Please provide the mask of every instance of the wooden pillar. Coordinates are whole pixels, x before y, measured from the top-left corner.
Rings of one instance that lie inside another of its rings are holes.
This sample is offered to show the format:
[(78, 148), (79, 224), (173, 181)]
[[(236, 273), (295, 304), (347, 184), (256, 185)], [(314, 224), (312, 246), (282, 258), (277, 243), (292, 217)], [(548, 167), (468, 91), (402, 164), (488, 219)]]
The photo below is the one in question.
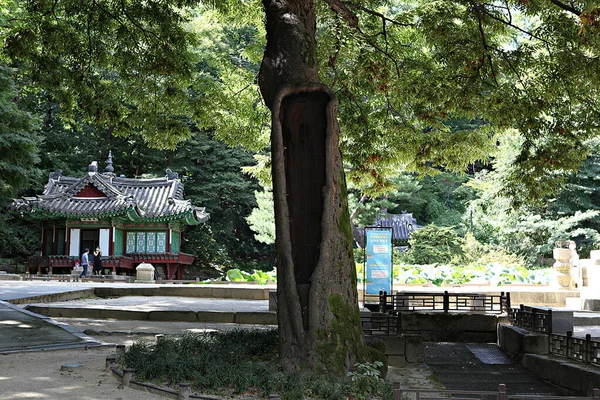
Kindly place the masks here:
[(53, 228), (53, 236), (52, 241), (53, 239), (52, 251), (52, 255), (58, 255), (57, 250), (58, 243), (57, 242), (57, 230), (56, 225), (54, 222), (52, 226)]
[(65, 251), (66, 255), (70, 256), (70, 238), (71, 232), (70, 227), (68, 221), (65, 224), (65, 241), (66, 239), (65, 247)]
[(45, 224), (42, 224), (42, 228), (41, 226), (42, 231), (41, 236), (42, 234), (41, 247), (41, 256), (46, 256), (49, 254), (46, 254), (46, 244), (47, 242)]
[(114, 256), (114, 248), (115, 232), (115, 228), (111, 223), (111, 227), (109, 231), (109, 250), (107, 256)]

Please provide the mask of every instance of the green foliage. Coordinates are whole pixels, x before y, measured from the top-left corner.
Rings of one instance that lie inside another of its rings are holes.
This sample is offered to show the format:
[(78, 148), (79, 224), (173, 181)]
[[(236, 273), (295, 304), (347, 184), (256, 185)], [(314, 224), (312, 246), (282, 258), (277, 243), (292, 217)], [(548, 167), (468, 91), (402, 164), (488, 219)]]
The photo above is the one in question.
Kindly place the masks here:
[(254, 234), (255, 239), (260, 242), (267, 244), (275, 244), (275, 229), (273, 195), (271, 190), (254, 191), (257, 203), (257, 207), (252, 210), (251, 214), (247, 217), (247, 221)]
[(600, 170), (596, 148), (597, 140), (585, 143), (591, 153), (578, 173), (570, 174), (563, 174), (565, 185), (543, 203), (525, 204), (520, 197), (521, 207), (512, 208), (515, 198), (507, 197), (505, 189), (521, 139), (510, 136), (502, 136), (499, 156), (494, 162), (494, 170), (480, 174), (467, 184), (477, 190), (477, 199), (471, 202), (474, 212), (474, 235), (480, 242), (500, 246), (512, 253), (518, 254), (525, 258), (530, 265), (536, 264), (542, 257), (550, 257), (556, 240), (575, 240), (578, 245), (578, 251), (584, 258), (599, 239), (600, 219), (600, 198), (596, 172)]
[(26, 186), (30, 179), (39, 176), (35, 165), (38, 160), (38, 147), (41, 140), (35, 132), (38, 123), (31, 114), (22, 110), (14, 100), (17, 94), (13, 81), (13, 71), (0, 63), (0, 199), (13, 195), (20, 189)]
[(354, 365), (354, 370), (348, 372), (347, 375), (352, 382), (356, 392), (362, 399), (367, 394), (377, 392), (377, 387), (380, 386), (383, 381), (380, 370), (384, 365), (381, 361), (376, 361), (372, 363), (358, 363)]
[(262, 268), (272, 269), (272, 248), (256, 242), (246, 220), (246, 218), (257, 204), (253, 192), (260, 188), (255, 180), (242, 173), (241, 167), (254, 163), (251, 155), (239, 148), (230, 148), (207, 133), (197, 132), (188, 142), (170, 155), (170, 168), (180, 173), (180, 177), (185, 185), (186, 195), (193, 203), (207, 208), (212, 217), (207, 223), (187, 230), (185, 248), (191, 250), (202, 262), (223, 265), (225, 269), (233, 267), (247, 269), (258, 268), (251, 261), (263, 263)]
[(469, 284), (489, 285), (494, 286), (516, 284), (548, 284), (552, 279), (554, 271), (550, 268), (533, 270), (522, 265), (511, 264), (505, 265), (498, 262), (488, 262), (487, 264), (479, 263), (466, 264), (420, 265), (402, 264), (394, 266), (394, 284), (415, 284), (426, 285), (430, 284), (435, 286)]
[(183, 7), (194, 5), (192, 1), (177, 2), (177, 8), (171, 2), (155, 2), (145, 3), (112, 1), (100, 3), (71, 0), (48, 3), (19, 2), (19, 18), (11, 18), (4, 35), (4, 53), (17, 65), (27, 81), (44, 89), (61, 104), (61, 119), (72, 125), (83, 120), (112, 130), (114, 134), (123, 135), (139, 131), (148, 143), (156, 147), (172, 147), (189, 136), (189, 128), (185, 116), (191, 115), (203, 103), (190, 101), (187, 90), (194, 83), (195, 57), (190, 50), (197, 38), (184, 27), (188, 20)]
[(266, 397), (271, 394), (279, 394), (285, 399), (300, 399), (310, 397), (326, 399), (335, 399), (373, 395), (392, 397), (392, 384), (381, 380), (374, 371), (360, 372), (356, 375), (358, 379), (332, 374), (320, 374), (307, 370), (287, 374), (281, 373), (277, 359), (277, 330), (265, 329), (261, 330), (234, 330), (223, 332), (210, 332), (187, 334), (180, 337), (168, 337), (156, 343), (135, 342), (118, 361), (123, 365), (135, 369), (138, 378), (174, 385), (183, 381), (190, 382), (194, 390), (226, 396), (251, 393)]
[(397, 171), (395, 176), (390, 175), (389, 180), (390, 189), (385, 196), (366, 200), (359, 204), (356, 198), (361, 194), (354, 190), (349, 199), (351, 208), (358, 207), (358, 212), (354, 219), (355, 224), (362, 227), (372, 225), (379, 216), (382, 209), (386, 209), (389, 214), (400, 214), (404, 211), (410, 212), (420, 225), (434, 224), (438, 226), (456, 226), (463, 223), (463, 215), (466, 211), (469, 202), (475, 198), (475, 189), (465, 185), (469, 178), (465, 175), (440, 172), (434, 175), (417, 176), (403, 171)]
[(251, 273), (246, 272), (236, 268), (226, 271), (226, 277), (227, 281), (241, 283), (248, 283), (255, 282), (262, 285), (269, 283), (275, 283), (277, 280), (277, 275), (275, 270), (269, 272), (265, 272), (257, 270), (255, 270)]
[(418, 264), (449, 263), (452, 259), (461, 257), (463, 253), (462, 244), (463, 246), (463, 239), (459, 237), (453, 229), (448, 227), (438, 227), (434, 225), (429, 225), (412, 233), (409, 241), (410, 245), (410, 249), (405, 254), (405, 262)]

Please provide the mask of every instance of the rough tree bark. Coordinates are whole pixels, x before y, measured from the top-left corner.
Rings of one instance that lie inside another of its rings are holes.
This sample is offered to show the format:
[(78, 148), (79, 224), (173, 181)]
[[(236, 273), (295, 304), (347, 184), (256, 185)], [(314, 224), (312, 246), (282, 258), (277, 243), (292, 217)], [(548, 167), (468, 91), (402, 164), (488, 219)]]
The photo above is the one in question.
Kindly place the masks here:
[(263, 0), (266, 16), (267, 44), (259, 76), (259, 83), (263, 97), (272, 114), (272, 166), (275, 209), (278, 280), (278, 308), (281, 367), (288, 372), (303, 367), (320, 367), (343, 372), (365, 355), (365, 350), (357, 302), (356, 275), (352, 252), (352, 233), (347, 204), (345, 180), (339, 148), (338, 101), (330, 89), (318, 83), (316, 43), (316, 13), (314, 0)]

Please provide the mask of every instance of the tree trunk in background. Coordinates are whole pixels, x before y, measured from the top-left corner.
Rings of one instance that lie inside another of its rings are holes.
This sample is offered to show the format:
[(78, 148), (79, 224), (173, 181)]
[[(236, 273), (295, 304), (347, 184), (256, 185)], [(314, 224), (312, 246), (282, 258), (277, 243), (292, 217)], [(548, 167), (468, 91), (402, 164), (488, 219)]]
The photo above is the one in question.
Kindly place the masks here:
[(275, 210), (278, 283), (278, 309), (281, 365), (286, 372), (303, 367), (320, 367), (343, 372), (364, 356), (363, 336), (357, 302), (356, 275), (352, 252), (352, 233), (347, 204), (345, 180), (339, 148), (338, 103), (334, 94), (325, 86), (318, 83), (315, 33), (316, 29), (315, 0), (263, 0), (266, 16), (267, 44), (259, 76), (259, 83), (263, 97), (272, 114), (272, 164)]

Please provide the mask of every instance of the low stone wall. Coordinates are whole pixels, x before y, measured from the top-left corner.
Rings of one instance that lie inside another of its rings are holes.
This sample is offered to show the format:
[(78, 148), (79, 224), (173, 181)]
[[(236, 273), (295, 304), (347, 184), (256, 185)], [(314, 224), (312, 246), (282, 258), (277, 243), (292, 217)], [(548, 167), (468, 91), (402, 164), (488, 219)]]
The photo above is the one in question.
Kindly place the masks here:
[(548, 342), (547, 336), (541, 333), (533, 332), (506, 324), (498, 324), (498, 345), (514, 359), (527, 369), (537, 376), (564, 389), (565, 391), (582, 396), (592, 396), (594, 388), (600, 388), (600, 370), (596, 367), (576, 362), (563, 357), (549, 355)]
[(167, 296), (188, 297), (211, 298), (225, 298), (251, 300), (269, 300), (269, 288), (257, 287), (244, 287), (224, 285), (220, 286), (192, 285), (178, 286), (131, 287), (99, 287), (95, 288), (95, 295), (104, 298), (130, 296)]
[[(388, 361), (388, 365), (393, 366), (401, 367), (407, 364), (420, 363), (424, 363), (424, 344), (423, 337), (419, 335), (407, 334), (395, 336), (366, 336), (365, 340), (367, 344), (372, 344), (377, 341), (383, 342), (385, 349), (384, 353), (386, 356)], [(374, 347), (379, 348), (376, 344)]]
[(568, 361), (563, 358), (554, 356), (531, 354), (525, 354), (522, 359), (521, 364), (527, 369), (537, 376), (545, 380), (580, 396), (593, 396), (593, 388), (600, 388), (600, 372), (597, 368), (583, 364), (579, 364), (573, 361)]
[(503, 316), (483, 314), (449, 313), (434, 312), (428, 313), (420, 312), (400, 313), (400, 332), (407, 334), (417, 334), (422, 336), (425, 341), (469, 342), (474, 343), (488, 343), (497, 341), (497, 324), (507, 319)]
[(0, 280), (12, 280), (21, 281), (23, 280), (22, 276), (14, 274), (9, 274), (3, 271), (0, 271)]
[(96, 308), (60, 307), (56, 307), (41, 305), (30, 305), (25, 308), (32, 312), (49, 317), (68, 318), (115, 319), (120, 320), (159, 321), (199, 322), (210, 323), (227, 323), (261, 325), (277, 325), (277, 314), (273, 312), (224, 312), (202, 311), (147, 311), (127, 310)]
[(535, 354), (544, 355), (548, 354), (548, 339), (545, 334), (533, 332), (501, 322), (498, 326), (498, 346), (507, 353), (514, 359), (518, 361), (526, 354)]

